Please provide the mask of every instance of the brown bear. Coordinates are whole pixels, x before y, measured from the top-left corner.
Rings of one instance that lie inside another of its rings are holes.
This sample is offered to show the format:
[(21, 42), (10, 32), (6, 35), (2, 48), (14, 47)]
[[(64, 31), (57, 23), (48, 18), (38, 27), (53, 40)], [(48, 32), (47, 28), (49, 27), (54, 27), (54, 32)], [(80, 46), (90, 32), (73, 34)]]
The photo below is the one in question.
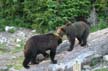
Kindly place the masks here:
[(55, 33), (50, 33), (41, 35), (37, 35), (33, 36), (27, 40), (27, 41), (24, 48), (24, 57), (25, 57), (23, 62), (23, 66), (26, 68), (30, 68), (29, 67), (28, 65), (30, 61), (32, 64), (37, 64), (40, 62), (36, 61), (36, 56), (39, 54), (43, 54), (43, 56), (47, 57), (48, 55), (46, 52), (46, 50), (50, 50), (50, 58), (52, 62), (53, 63), (57, 63), (57, 60), (53, 59), (55, 58), (56, 50), (57, 46), (62, 42), (62, 34), (61, 33), (59, 34), (57, 33), (61, 31), (57, 31), (55, 35)]
[(66, 24), (60, 27), (59, 26), (59, 30), (60, 32), (58, 33), (63, 33), (63, 31), (65, 35), (66, 33), (68, 40), (69, 38), (69, 41), (71, 44), (69, 49), (67, 50), (70, 51), (73, 49), (75, 41), (75, 37), (76, 38), (79, 40), (79, 44), (82, 46), (85, 46), (87, 43), (87, 38), (89, 34), (90, 26), (90, 24), (85, 20), (76, 22), (73, 23), (69, 22)]

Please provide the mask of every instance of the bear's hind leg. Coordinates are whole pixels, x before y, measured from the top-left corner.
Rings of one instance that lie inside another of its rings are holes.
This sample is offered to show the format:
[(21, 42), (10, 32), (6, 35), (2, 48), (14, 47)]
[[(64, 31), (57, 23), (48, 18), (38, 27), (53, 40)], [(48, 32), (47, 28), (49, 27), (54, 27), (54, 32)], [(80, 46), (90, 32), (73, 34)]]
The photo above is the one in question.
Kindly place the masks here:
[(87, 39), (89, 32), (85, 31), (85, 32), (82, 37), (83, 44), (82, 42), (81, 45), (81, 46), (85, 46), (87, 43)]
[(28, 69), (30, 67), (28, 65), (31, 59), (32, 58), (28, 58), (26, 56), (23, 62), (23, 66)]

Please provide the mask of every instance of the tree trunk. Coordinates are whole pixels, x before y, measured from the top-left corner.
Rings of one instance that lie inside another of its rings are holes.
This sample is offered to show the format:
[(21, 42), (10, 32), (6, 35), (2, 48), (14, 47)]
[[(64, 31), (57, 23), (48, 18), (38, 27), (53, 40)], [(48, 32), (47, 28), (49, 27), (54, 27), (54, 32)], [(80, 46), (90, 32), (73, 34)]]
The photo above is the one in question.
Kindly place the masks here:
[(91, 25), (92, 26), (96, 26), (94, 25), (98, 24), (98, 20), (96, 10), (94, 6), (92, 10), (91, 11), (89, 19), (88, 17), (88, 21)]

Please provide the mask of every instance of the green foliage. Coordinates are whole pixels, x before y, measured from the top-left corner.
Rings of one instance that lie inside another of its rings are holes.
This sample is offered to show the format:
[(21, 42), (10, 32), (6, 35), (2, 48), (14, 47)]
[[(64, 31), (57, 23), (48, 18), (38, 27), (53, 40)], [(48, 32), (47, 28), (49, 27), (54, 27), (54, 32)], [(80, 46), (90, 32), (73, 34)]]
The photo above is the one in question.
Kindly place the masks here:
[(101, 19), (100, 18), (100, 22), (94, 26), (92, 27), (91, 28), (91, 32), (95, 32), (95, 31), (103, 29), (108, 27), (108, 24), (104, 21)]
[(10, 28), (9, 33), (14, 33), (15, 31), (15, 29), (11, 29)]
[(0, 54), (2, 54), (7, 51), (6, 46), (4, 43), (0, 43)]
[(95, 1), (94, 5), (96, 8), (97, 12), (99, 15), (100, 16), (107, 17), (108, 15), (107, 13), (108, 9), (108, 0), (96, 0), (96, 3)]
[[(9, 64), (7, 64), (8, 70), (7, 71), (9, 71), (10, 68), (12, 68), (12, 67), (15, 68), (16, 70), (19, 70), (23, 68), (22, 63), (24, 59), (24, 57), (21, 56), (14, 59), (10, 60), (10, 63)], [(12, 63), (11, 63), (12, 62)]]
[(0, 50), (6, 50), (6, 44), (4, 43), (0, 43)]
[(98, 69), (94, 71), (108, 71), (108, 68), (101, 68), (103, 69)]
[(14, 63), (12, 65), (15, 69), (19, 70), (23, 68), (22, 64), (24, 59), (24, 57), (23, 56), (19, 56), (21, 57), (16, 57), (18, 58), (14, 59)]
[[(92, 5), (90, 2), (90, 0), (0, 0), (0, 27), (1, 29), (0, 30), (5, 30), (1, 28), (3, 28), (7, 25), (10, 26), (10, 25), (13, 26), (23, 27), (35, 29), (39, 32), (49, 32), (47, 31), (52, 30), (56, 28), (56, 27), (61, 25), (64, 24), (64, 20), (65, 22), (68, 18), (69, 19), (72, 21), (74, 20), (74, 17), (82, 15), (88, 17), (91, 9)], [(96, 3), (93, 4), (95, 5), (97, 10), (101, 16), (104, 16), (105, 8), (108, 7), (108, 2), (107, 4), (106, 0), (96, 0)]]
[(102, 62), (102, 58), (100, 57), (96, 58), (93, 58), (90, 63), (90, 66), (94, 66)]
[(21, 41), (17, 43), (17, 45), (12, 51), (12, 53), (15, 53), (23, 50), (24, 46), (24, 41), (22, 39)]

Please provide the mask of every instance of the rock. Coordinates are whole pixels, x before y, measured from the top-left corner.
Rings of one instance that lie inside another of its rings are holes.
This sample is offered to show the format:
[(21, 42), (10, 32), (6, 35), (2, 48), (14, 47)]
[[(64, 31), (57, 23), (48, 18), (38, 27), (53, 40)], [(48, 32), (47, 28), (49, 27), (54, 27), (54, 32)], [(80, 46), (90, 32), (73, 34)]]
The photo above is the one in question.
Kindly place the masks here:
[(13, 67), (12, 67), (8, 70), (11, 71), (20, 71), (18, 70), (17, 70)]
[(38, 54), (40, 55), (37, 55), (37, 59), (39, 62), (43, 60), (44, 60), (44, 56), (42, 54)]
[(68, 40), (64, 40), (57, 48), (57, 53), (60, 53), (64, 51), (67, 51), (70, 45), (70, 44)]
[(86, 71), (91, 71), (91, 67), (88, 65), (83, 65), (83, 70)]
[(0, 37), (0, 43), (2, 44), (7, 42), (8, 41), (6, 37)]
[(108, 61), (108, 55), (104, 55), (103, 58), (104, 61)]
[(87, 19), (89, 23), (93, 26), (97, 24), (98, 24), (98, 20), (96, 10), (94, 7), (91, 11), (90, 15), (91, 16)]
[(25, 33), (21, 31), (17, 33), (18, 36), (24, 38), (25, 38)]
[(6, 66), (0, 66), (0, 71), (8, 71), (8, 67)]
[(16, 59), (17, 57), (16, 56), (12, 56), (12, 59)]
[(16, 47), (21, 47), (21, 45), (20, 44), (16, 44)]
[(12, 26), (6, 26), (5, 29), (6, 32), (9, 32), (10, 30), (14, 30), (15, 32), (16, 28)]
[(34, 33), (37, 31), (35, 30), (30, 31), (33, 33)]
[(49, 67), (48, 71), (64, 71), (66, 67), (65, 66), (65, 65), (61, 63), (62, 64), (57, 64), (54, 66), (53, 67), (54, 64), (51, 64)]
[(17, 38), (15, 41), (18, 43), (19, 42), (21, 42), (21, 39)]

